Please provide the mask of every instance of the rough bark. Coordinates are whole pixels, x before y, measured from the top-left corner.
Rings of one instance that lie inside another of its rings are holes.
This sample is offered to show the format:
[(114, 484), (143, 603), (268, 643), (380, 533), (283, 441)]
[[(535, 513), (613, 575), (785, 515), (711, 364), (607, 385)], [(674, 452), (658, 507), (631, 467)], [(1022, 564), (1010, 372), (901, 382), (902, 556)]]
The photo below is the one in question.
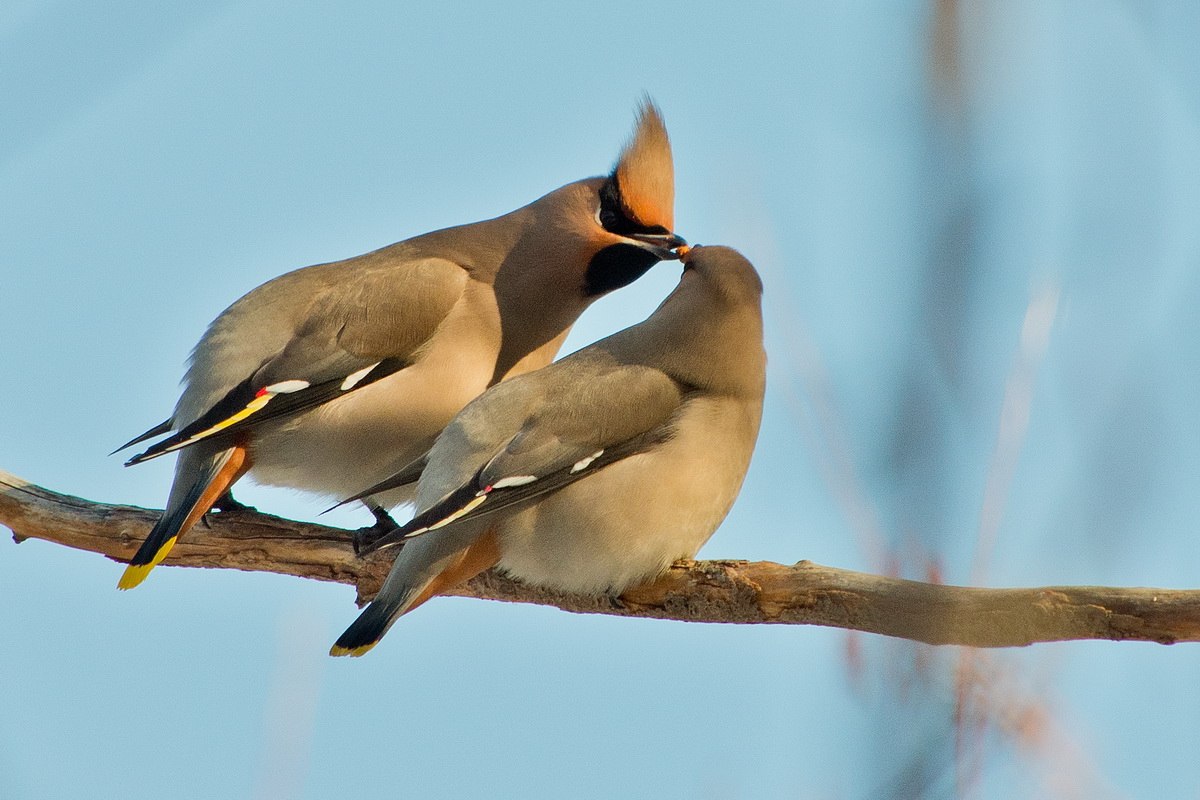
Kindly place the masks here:
[[(554, 606), (567, 611), (700, 622), (806, 624), (844, 628), (930, 643), (989, 647), (1022, 646), (1037, 642), (1086, 639), (1135, 640), (1169, 643), (1200, 640), (1200, 591), (1072, 586), (1019, 589), (981, 589), (918, 582), (831, 568), (805, 561), (789, 566), (770, 562), (704, 561), (679, 563), (653, 583), (628, 591), (620, 598), (565, 595), (524, 585), (497, 572), (485, 573), (453, 593), (462, 596)], [(347, 531), (251, 512), (215, 513), (176, 545), (165, 565), (265, 571), (356, 585), (360, 602), (371, 599), (387, 571), (389, 556), (356, 559)], [(15, 541), (36, 538), (102, 554), (119, 562), (130, 558), (159, 513), (135, 507), (100, 504), (47, 490), (0, 471), (0, 524), (12, 529)]]

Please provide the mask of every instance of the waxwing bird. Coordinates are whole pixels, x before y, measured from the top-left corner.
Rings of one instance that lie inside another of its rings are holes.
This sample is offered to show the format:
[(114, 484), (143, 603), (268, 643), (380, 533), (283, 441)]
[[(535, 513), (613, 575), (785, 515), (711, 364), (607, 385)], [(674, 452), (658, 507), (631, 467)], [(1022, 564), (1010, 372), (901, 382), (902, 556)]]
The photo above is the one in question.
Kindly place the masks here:
[[(647, 99), (640, 108), (636, 130), (609, 175), (569, 183), (522, 208), (494, 219), (425, 234), (348, 260), (299, 269), (265, 283), (232, 304), (209, 327), (192, 354), (181, 396), (170, 418), (122, 447), (171, 434), (127, 462), (132, 465), (175, 450), (180, 452), (166, 509), (118, 582), (123, 590), (138, 585), (189, 528), (213, 507), (233, 508), (229, 488), (247, 472), (261, 483), (291, 487), (339, 498), (386, 477), (430, 448), (438, 433), (466, 403), (497, 381), (549, 364), (577, 317), (599, 296), (631, 283), (685, 242), (673, 233), (673, 164), (667, 133), (657, 108)], [(392, 505), (405, 500), (404, 489), (388, 498)]]
[[(361, 655), (374, 646), (399, 616), (493, 565), (530, 584), (573, 593), (616, 593), (657, 575), (677, 559), (693, 557), (726, 516), (742, 484), (760, 426), (765, 380), (761, 309), (762, 284), (753, 266), (736, 251), (722, 247), (695, 247), (683, 254), (684, 270), (678, 286), (646, 321), (599, 341), (547, 367), (496, 385), (464, 408), (438, 438), (425, 459), (416, 494), (417, 513), (410, 522), (365, 548), (368, 552), (404, 543), (378, 595), (332, 647), (331, 655)], [(411, 480), (413, 471), (406, 470), (365, 492), (372, 495)]]

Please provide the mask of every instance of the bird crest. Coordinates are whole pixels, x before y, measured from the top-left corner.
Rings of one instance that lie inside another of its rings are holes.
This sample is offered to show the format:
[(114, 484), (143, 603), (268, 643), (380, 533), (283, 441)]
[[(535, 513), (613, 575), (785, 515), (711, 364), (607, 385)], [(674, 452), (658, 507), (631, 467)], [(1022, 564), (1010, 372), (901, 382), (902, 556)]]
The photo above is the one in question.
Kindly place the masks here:
[(632, 138), (624, 148), (612, 173), (612, 178), (616, 185), (622, 209), (630, 220), (645, 228), (660, 227), (668, 231), (673, 230), (674, 186), (673, 162), (669, 138), (659, 110), (648, 97), (639, 107), (637, 127)]

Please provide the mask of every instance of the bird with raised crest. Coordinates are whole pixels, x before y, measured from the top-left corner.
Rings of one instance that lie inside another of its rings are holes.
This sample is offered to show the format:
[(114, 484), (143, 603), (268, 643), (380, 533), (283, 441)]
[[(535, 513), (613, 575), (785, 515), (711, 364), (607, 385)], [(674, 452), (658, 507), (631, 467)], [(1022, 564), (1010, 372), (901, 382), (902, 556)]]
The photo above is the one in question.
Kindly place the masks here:
[[(567, 184), (520, 209), (493, 219), (427, 233), (351, 259), (298, 269), (255, 288), (217, 316), (194, 349), (180, 398), (170, 418), (118, 449), (170, 434), (127, 462), (131, 465), (179, 450), (174, 480), (163, 515), (132, 558), (118, 585), (124, 590), (138, 585), (195, 523), (212, 508), (237, 509), (229, 489), (247, 473), (262, 484), (290, 487), (337, 498), (384, 478), (428, 449), (440, 431), (466, 403), (496, 382), (549, 364), (578, 316), (598, 297), (633, 282), (661, 259), (673, 259), (684, 240), (673, 232), (674, 183), (671, 147), (659, 110), (647, 99), (640, 108), (635, 131), (610, 174)], [(382, 510), (409, 497), (403, 487), (379, 502), (365, 497), (383, 531), (394, 525)]]

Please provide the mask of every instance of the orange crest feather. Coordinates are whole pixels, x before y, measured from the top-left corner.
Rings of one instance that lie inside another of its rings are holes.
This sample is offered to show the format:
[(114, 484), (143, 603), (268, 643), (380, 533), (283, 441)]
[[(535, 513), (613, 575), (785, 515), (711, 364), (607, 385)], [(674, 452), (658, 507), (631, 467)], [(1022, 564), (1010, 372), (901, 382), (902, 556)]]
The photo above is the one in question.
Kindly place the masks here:
[(669, 231), (673, 229), (674, 187), (673, 159), (668, 135), (659, 109), (647, 98), (639, 109), (638, 122), (633, 138), (624, 148), (614, 170), (623, 209), (631, 219), (647, 227), (661, 226)]

